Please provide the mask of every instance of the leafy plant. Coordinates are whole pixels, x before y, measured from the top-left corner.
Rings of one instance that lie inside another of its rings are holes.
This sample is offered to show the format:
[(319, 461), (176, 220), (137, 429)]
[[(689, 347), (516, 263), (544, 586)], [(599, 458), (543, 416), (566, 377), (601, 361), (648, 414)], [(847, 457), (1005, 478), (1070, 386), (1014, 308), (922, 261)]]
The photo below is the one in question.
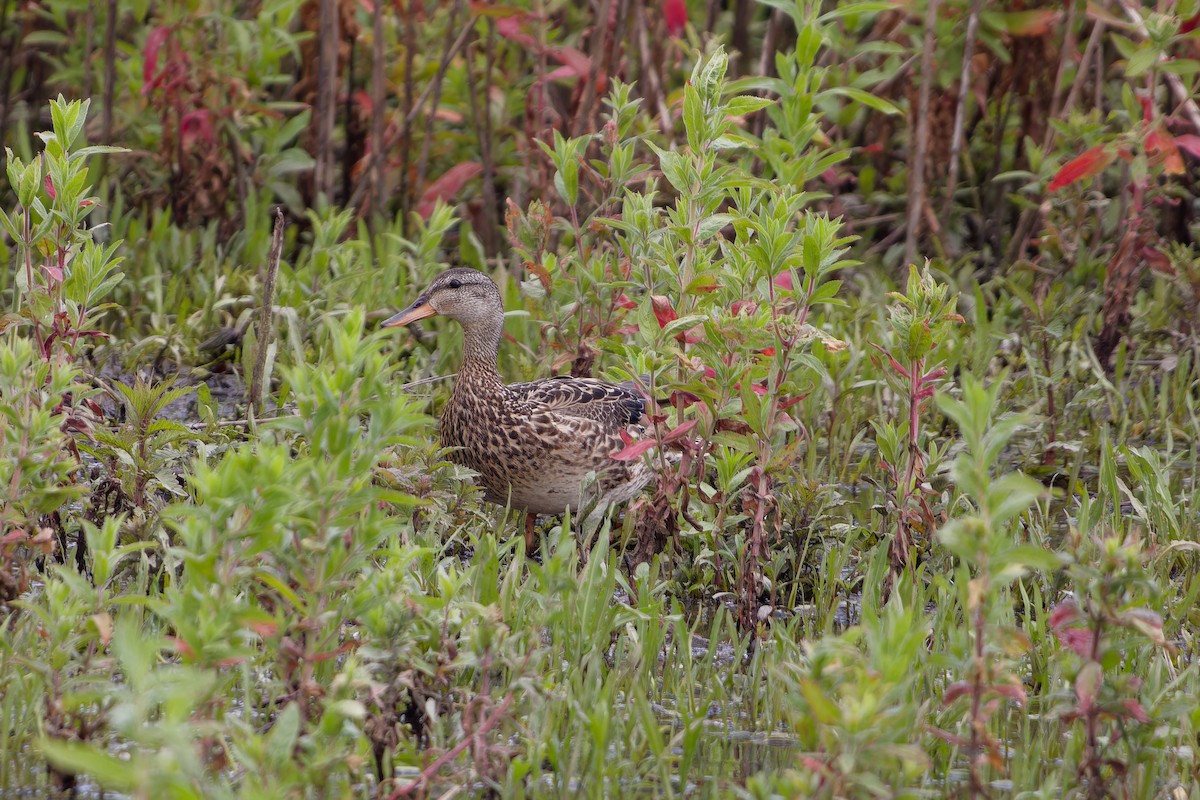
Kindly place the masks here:
[(50, 105), (54, 130), (40, 134), (46, 150), (27, 163), (6, 148), (8, 181), (17, 193), (18, 207), (10, 214), (0, 210), (0, 223), (17, 246), (16, 257), (9, 263), (16, 265), (14, 311), (4, 316), (1, 330), (13, 325), (27, 326), (44, 360), (74, 357), (80, 339), (104, 338), (107, 334), (95, 328), (98, 314), (107, 308), (101, 301), (124, 275), (116, 270), (122, 259), (116, 255), (119, 243), (100, 244), (84, 223), (99, 201), (92, 195), (87, 160), (97, 154), (123, 152), (120, 148), (105, 146), (83, 146), (83, 132), (90, 101), (65, 101), (61, 97)]
[(956, 577), (957, 599), (970, 633), (957, 647), (955, 670), (961, 677), (946, 687), (942, 700), (947, 707), (964, 698), (969, 702), (965, 717), (967, 735), (943, 731), (939, 734), (966, 752), (970, 760), (970, 795), (987, 796), (984, 767), (1001, 768), (1004, 761), (1002, 740), (990, 731), (992, 719), (1009, 702), (1023, 706), (1027, 699), (1016, 659), (1029, 648), (1028, 634), (1000, 622), (999, 613), (1007, 606), (1011, 585), (1035, 571), (1052, 572), (1059, 564), (1053, 553), (1035, 545), (1021, 543), (1016, 533), (1018, 521), (1044, 492), (1040, 483), (1018, 472), (994, 475), (1001, 454), (1024, 422), (1019, 415), (999, 415), (998, 397), (1005, 381), (997, 380), (988, 388), (970, 374), (963, 375), (961, 401), (939, 392), (937, 404), (957, 425), (965, 447), (950, 467), (950, 477), (968, 513), (951, 520), (938, 531), (938, 539), (961, 565)]
[(922, 273), (911, 265), (905, 293), (891, 292), (888, 296), (894, 301), (889, 308), (890, 346), (872, 345), (888, 359), (884, 374), (896, 395), (904, 400), (906, 414), (900, 423), (873, 422), (882, 466), (889, 476), (896, 527), (890, 541), (890, 559), (893, 573), (900, 572), (911, 560), (916, 534), (932, 532), (936, 523), (935, 516), (926, 499), (930, 491), (926, 482), (927, 471), (941, 460), (943, 454), (929, 436), (922, 437), (923, 410), (933, 398), (938, 385), (946, 375), (946, 369), (940, 365), (938, 349), (955, 323), (961, 323), (964, 319), (953, 311), (958, 301), (946, 285), (937, 283), (926, 268)]

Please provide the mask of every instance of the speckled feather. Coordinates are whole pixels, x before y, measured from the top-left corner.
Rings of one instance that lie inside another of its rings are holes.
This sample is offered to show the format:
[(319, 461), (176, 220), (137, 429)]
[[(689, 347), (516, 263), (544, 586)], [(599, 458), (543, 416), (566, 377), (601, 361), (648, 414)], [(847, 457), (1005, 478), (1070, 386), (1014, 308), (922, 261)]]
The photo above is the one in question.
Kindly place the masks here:
[(538, 514), (558, 514), (581, 505), (581, 489), (589, 473), (595, 473), (601, 505), (625, 501), (635, 496), (654, 474), (644, 460), (618, 461), (610, 457), (623, 447), (622, 429), (635, 438), (645, 432), (638, 423), (645, 412), (645, 402), (632, 389), (591, 379), (559, 377), (505, 386), (497, 369), (497, 355), (503, 320), (503, 305), (496, 285), (482, 272), (459, 267), (440, 274), (410, 308), (410, 312), (427, 306), (460, 322), (464, 329), (464, 353), (456, 384), (441, 417), (441, 442), (452, 449), (451, 459), (477, 472), (487, 500)]

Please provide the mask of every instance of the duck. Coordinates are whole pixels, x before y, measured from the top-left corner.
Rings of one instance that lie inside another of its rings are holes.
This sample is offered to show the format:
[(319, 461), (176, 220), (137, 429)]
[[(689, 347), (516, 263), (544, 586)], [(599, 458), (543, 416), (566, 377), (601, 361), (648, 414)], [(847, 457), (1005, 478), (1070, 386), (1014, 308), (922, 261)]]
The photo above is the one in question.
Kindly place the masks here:
[(498, 356), (504, 320), (504, 306), (498, 286), (486, 273), (462, 266), (441, 272), (409, 306), (382, 322), (382, 328), (401, 327), (439, 315), (456, 321), (463, 329), (463, 355), (453, 389), (440, 418), (440, 441), (452, 461), (473, 470), (486, 501), (524, 511), (526, 551), (533, 550), (536, 516), (578, 511), (585, 499), (584, 488), (591, 474), (599, 501), (593, 514), (636, 497), (655, 474), (648, 459), (615, 460), (614, 456), (632, 440), (646, 433), (647, 402), (632, 383), (616, 384), (590, 378), (562, 376), (506, 385), (500, 373)]

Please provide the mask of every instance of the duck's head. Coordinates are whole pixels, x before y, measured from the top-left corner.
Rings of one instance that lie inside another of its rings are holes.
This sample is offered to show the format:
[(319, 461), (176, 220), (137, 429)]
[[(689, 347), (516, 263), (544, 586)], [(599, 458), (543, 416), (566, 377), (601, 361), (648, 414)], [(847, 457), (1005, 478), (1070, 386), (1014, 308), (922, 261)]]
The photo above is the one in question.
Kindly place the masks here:
[(455, 268), (446, 271), (437, 276), (426, 290), (409, 307), (384, 321), (383, 327), (403, 326), (422, 319), (440, 315), (456, 320), (465, 328), (477, 327), (483, 324), (494, 325), (503, 320), (503, 303), (497, 286), (485, 273), (469, 268)]

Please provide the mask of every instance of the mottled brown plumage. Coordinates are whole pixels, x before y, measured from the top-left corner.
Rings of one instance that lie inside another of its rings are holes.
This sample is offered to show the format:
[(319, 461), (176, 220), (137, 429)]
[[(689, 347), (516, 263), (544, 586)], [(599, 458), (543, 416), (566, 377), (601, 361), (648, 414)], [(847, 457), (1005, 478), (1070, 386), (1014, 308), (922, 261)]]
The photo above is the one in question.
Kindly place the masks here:
[(642, 434), (638, 421), (646, 411), (644, 401), (631, 388), (585, 378), (560, 377), (509, 385), (502, 383), (497, 362), (504, 308), (497, 286), (483, 273), (466, 267), (443, 271), (409, 308), (386, 321), (385, 326), (405, 325), (430, 316), (443, 315), (460, 322), (464, 331), (463, 359), (453, 392), (441, 418), (441, 442), (452, 450), (451, 459), (477, 472), (487, 500), (536, 514), (556, 514), (580, 508), (582, 487), (589, 473), (594, 473), (601, 506), (634, 497), (653, 475), (644, 460), (618, 461), (610, 457), (624, 446), (620, 431)]

